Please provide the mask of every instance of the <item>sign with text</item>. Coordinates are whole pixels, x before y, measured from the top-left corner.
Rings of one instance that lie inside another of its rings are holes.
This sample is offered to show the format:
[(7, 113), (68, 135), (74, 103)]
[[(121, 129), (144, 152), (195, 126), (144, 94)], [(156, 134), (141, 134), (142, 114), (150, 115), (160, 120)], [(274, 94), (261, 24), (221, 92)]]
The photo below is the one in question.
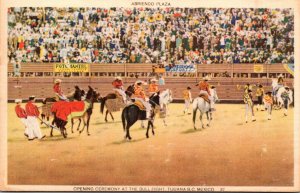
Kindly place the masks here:
[(253, 66), (254, 70), (254, 73), (263, 73), (264, 72), (264, 68), (263, 65), (255, 65)]
[(57, 63), (55, 64), (54, 65), (54, 72), (89, 72), (89, 67), (88, 65), (90, 64), (83, 63), (69, 64)]
[(165, 67), (167, 72), (196, 72), (196, 68), (195, 65), (176, 65), (172, 67), (169, 66)]

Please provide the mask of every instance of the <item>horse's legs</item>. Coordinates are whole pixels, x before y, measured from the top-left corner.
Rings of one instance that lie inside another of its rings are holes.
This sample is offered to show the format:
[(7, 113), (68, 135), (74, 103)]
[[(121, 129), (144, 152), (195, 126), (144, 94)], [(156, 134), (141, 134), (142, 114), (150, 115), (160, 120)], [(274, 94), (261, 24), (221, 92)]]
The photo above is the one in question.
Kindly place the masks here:
[(106, 110), (105, 118), (105, 122), (108, 122), (107, 118), (108, 112), (108, 110)]
[(43, 124), (43, 120), (45, 119), (45, 115), (43, 114), (41, 114), (41, 119), (42, 117), (41, 124)]
[(210, 112), (206, 112), (207, 116), (208, 124), (207, 125), (209, 128), (210, 124), (210, 123), (212, 119), (212, 113)]
[(81, 134), (83, 132), (86, 125), (86, 121), (84, 117), (83, 118), (83, 126), (81, 130), (80, 129), (79, 134)]
[[(52, 122), (51, 125), (55, 126), (56, 125), (56, 127), (58, 127), (58, 125), (56, 124), (55, 119), (54, 117)], [(50, 132), (50, 135), (51, 137), (53, 136), (53, 127), (51, 127), (51, 132)], [(54, 124), (55, 124), (55, 125)]]
[(166, 122), (166, 118), (163, 118), (164, 127), (165, 126), (167, 126)]
[(71, 132), (74, 133), (73, 131), (74, 121), (72, 117), (71, 122)]
[(79, 118), (79, 123), (77, 127), (77, 131), (79, 131), (80, 126), (81, 122), (81, 118)]
[(154, 128), (154, 124), (153, 123), (154, 119), (153, 122), (151, 119), (150, 123), (152, 128), (152, 134), (155, 135)]
[(195, 123), (196, 119), (197, 109), (193, 109), (193, 121), (194, 129), (196, 130), (197, 129)]
[(127, 139), (127, 137), (130, 141), (132, 138), (130, 136), (129, 129), (131, 125), (127, 124), (126, 129), (126, 135), (125, 139)]
[(150, 119), (148, 122), (146, 134), (146, 137), (149, 138), (148, 132), (150, 127)]
[(203, 119), (203, 114), (204, 113), (200, 112), (200, 120), (203, 130), (205, 128), (203, 122), (202, 117)]
[(143, 119), (142, 121), (141, 119), (141, 128), (145, 128), (144, 123)]
[(90, 117), (92, 116), (88, 115), (87, 120), (87, 135), (89, 136), (90, 135), (89, 131), (89, 127)]
[(112, 119), (114, 122), (114, 118), (111, 112), (109, 112)]

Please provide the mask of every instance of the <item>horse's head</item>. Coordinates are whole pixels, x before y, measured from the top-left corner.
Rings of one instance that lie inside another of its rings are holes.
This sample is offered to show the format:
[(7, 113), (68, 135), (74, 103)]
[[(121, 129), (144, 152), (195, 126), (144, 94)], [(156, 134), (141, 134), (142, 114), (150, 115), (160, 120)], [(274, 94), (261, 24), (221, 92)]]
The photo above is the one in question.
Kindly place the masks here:
[(127, 96), (128, 95), (130, 98), (134, 92), (134, 84), (132, 84), (128, 86), (125, 92)]
[(100, 97), (100, 93), (97, 93), (92, 87), (88, 86), (89, 88), (89, 89), (86, 95), (86, 100), (90, 100), (92, 103), (97, 102), (99, 97)]
[(76, 84), (75, 89), (75, 91), (74, 96), (73, 96), (75, 100), (80, 101), (81, 101), (83, 96), (85, 95), (85, 91), (80, 89)]
[(153, 108), (154, 107), (157, 105), (160, 105), (160, 97), (159, 92), (152, 94), (149, 98), (149, 102)]
[(173, 100), (172, 95), (172, 91), (169, 89), (167, 89), (160, 94), (160, 99), (161, 103), (166, 104), (171, 103)]

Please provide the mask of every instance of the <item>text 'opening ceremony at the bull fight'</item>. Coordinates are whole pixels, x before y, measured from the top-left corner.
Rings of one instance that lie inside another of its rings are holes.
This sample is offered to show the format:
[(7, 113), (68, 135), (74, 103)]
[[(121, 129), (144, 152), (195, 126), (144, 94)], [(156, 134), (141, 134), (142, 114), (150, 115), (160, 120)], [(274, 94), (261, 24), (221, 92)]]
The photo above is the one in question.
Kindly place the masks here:
[[(293, 153), (294, 103), (294, 10), (290, 8), (203, 8), (147, 7), (126, 8), (120, 7), (10, 7), (7, 11), (7, 49), (8, 113), (8, 182), (12, 184), (103, 185), (182, 185), (287, 186), (293, 185), (294, 166)], [(26, 171), (18, 172), (26, 167)]]

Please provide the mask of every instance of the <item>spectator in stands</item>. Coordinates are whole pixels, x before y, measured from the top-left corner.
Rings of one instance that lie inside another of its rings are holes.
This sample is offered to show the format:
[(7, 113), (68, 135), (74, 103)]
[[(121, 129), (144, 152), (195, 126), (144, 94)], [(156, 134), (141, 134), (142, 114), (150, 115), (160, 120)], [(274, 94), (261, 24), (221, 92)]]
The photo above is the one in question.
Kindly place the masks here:
[(122, 63), (126, 62), (139, 63), (154, 63), (158, 62), (175, 64), (182, 63), (190, 64), (253, 63), (271, 63), (294, 62), (294, 15), (292, 9), (274, 9), (234, 8), (230, 9), (218, 8), (113, 8), (40, 8), (36, 7), (28, 8), (24, 7), (20, 8), (16, 7), (8, 9), (8, 19), (9, 31), (8, 46), (10, 54), (17, 52), (18, 59), (27, 62), (64, 62), (68, 60), (75, 62), (81, 62)]
[(165, 85), (165, 81), (162, 75), (159, 77), (158, 84), (161, 85)]

